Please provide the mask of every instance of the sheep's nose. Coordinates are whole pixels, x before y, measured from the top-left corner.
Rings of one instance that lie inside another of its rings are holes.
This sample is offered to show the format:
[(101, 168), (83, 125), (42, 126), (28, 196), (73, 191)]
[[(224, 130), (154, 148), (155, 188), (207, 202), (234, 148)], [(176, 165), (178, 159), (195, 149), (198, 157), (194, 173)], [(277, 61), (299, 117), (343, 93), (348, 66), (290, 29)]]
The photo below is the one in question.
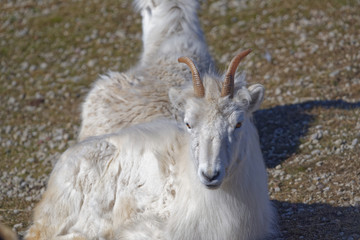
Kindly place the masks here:
[(217, 171), (213, 172), (213, 174), (207, 174), (206, 172), (202, 171), (201, 173), (204, 178), (209, 182), (211, 182), (215, 180), (219, 177), (220, 173), (221, 172)]

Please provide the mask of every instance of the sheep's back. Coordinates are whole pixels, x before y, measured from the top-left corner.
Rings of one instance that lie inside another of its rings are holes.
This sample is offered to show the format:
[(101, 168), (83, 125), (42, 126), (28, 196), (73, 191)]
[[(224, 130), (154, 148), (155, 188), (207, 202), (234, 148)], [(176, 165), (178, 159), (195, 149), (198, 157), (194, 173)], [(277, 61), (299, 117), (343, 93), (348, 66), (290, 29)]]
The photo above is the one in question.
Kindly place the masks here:
[(126, 127), (145, 122), (149, 122), (160, 117), (164, 117), (171, 118), (171, 107), (168, 95), (168, 90), (171, 86), (180, 85), (180, 82), (184, 82), (180, 76), (169, 81), (163, 80), (171, 78), (166, 75), (158, 78), (156, 78), (146, 75), (145, 76), (112, 72), (98, 79), (89, 93), (83, 105), (82, 114), (82, 123), (79, 136), (79, 140), (83, 140), (87, 137), (110, 133)]
[(78, 144), (64, 153), (56, 165), (51, 175), (47, 189), (35, 212), (35, 223), (30, 229), (26, 239), (30, 239), (34, 236), (42, 236), (37, 239), (51, 239), (58, 235), (75, 236), (80, 236), (92, 239), (101, 236), (107, 239), (113, 239), (115, 235), (120, 235), (134, 224), (146, 219), (155, 229), (157, 221), (165, 221), (169, 214), (167, 205), (174, 197), (171, 193), (174, 187), (171, 180), (174, 176), (172, 170), (175, 163), (175, 157), (181, 147), (182, 135), (178, 128), (173, 123), (169, 124), (168, 121), (158, 121), (157, 123), (129, 128), (114, 134), (90, 138)]

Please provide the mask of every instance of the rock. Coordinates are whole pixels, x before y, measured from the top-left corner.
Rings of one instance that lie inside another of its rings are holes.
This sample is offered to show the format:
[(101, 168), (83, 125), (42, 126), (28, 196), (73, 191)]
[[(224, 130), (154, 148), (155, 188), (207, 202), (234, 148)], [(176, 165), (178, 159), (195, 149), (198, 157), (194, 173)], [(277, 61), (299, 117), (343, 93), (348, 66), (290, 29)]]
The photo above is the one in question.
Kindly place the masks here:
[(29, 63), (27, 62), (23, 62), (23, 64), (22, 62), (20, 66), (23, 71), (24, 71), (29, 67)]
[(319, 130), (317, 132), (311, 135), (310, 139), (313, 140), (320, 140), (323, 136), (323, 131)]
[(312, 191), (316, 189), (316, 186), (314, 185), (312, 185), (306, 189), (309, 191)]
[(42, 69), (46, 69), (48, 65), (46, 65), (48, 64), (44, 62), (40, 64), (40, 68)]
[(32, 71), (36, 70), (36, 66), (35, 65), (31, 65), (29, 69), (30, 72), (34, 72)]
[(96, 63), (96, 60), (92, 59), (87, 62), (87, 66), (90, 68), (94, 67)]
[(316, 149), (312, 151), (311, 154), (312, 155), (318, 155), (322, 152), (318, 149)]
[(337, 139), (334, 143), (337, 147), (338, 146), (342, 145), (343, 141), (341, 139)]
[(357, 208), (358, 207), (360, 206), (360, 197), (355, 197), (354, 200), (354, 204)]
[(340, 71), (338, 70), (336, 70), (332, 72), (329, 74), (329, 77), (334, 77), (338, 75)]
[(281, 93), (281, 89), (280, 88), (276, 88), (275, 91), (275, 95), (280, 95)]
[(272, 56), (269, 51), (266, 51), (264, 55), (264, 59), (265, 58), (267, 62), (271, 63), (272, 61)]
[(23, 224), (21, 223), (17, 223), (19, 224), (16, 224), (12, 227), (15, 229), (22, 228), (23, 226)]
[(10, 97), (8, 101), (9, 106), (10, 105), (14, 105), (12, 104), (16, 103), (16, 99), (14, 97)]
[(311, 143), (316, 145), (317, 144), (320, 142), (316, 139), (314, 139), (314, 141), (313, 139)]
[(322, 167), (323, 163), (324, 162), (320, 161), (316, 163), (316, 166), (320, 167), (321, 165)]

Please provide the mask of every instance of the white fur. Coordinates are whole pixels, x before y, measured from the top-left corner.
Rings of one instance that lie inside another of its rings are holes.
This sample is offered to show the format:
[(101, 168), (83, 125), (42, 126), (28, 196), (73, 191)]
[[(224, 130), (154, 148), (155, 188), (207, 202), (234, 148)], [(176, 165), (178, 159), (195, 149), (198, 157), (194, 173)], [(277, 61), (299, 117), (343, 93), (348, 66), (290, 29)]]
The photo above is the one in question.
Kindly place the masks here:
[(238, 132), (240, 136), (238, 158), (230, 174), (218, 189), (209, 190), (198, 179), (189, 144), (189, 135), (168, 119), (131, 127), (114, 134), (90, 138), (65, 152), (56, 165), (51, 175), (47, 189), (42, 200), (35, 210), (35, 222), (24, 239), (187, 239), (207, 240), (232, 239), (259, 239), (272, 232), (273, 210), (268, 199), (265, 168), (259, 147), (256, 131), (249, 122), (243, 122), (248, 127)]
[(140, 61), (137, 66), (124, 73), (111, 72), (97, 80), (89, 93), (83, 105), (82, 114), (82, 122), (79, 137), (80, 141), (87, 137), (110, 133), (117, 129), (129, 126), (133, 124), (150, 121), (161, 116), (171, 117), (171, 106), (168, 96), (168, 88), (181, 86), (191, 81), (191, 73), (186, 65), (177, 63), (177, 59), (182, 56), (188, 56), (196, 61), (201, 72), (214, 71), (214, 66), (201, 30), (196, 12), (198, 3), (193, 0), (138, 0), (134, 3), (143, 16), (143, 51)]
[[(233, 97), (220, 97), (223, 76), (216, 74), (196, 16), (197, 0), (137, 0), (136, 5), (143, 15), (143, 33), (144, 51), (139, 64), (125, 73), (112, 72), (97, 81), (83, 104), (82, 123), (79, 140), (87, 139), (65, 153), (52, 172), (47, 190), (35, 213), (35, 223), (30, 229), (26, 239), (221, 239), (257, 239), (265, 237), (273, 232), (274, 222), (274, 212), (267, 194), (267, 177), (256, 130), (252, 120), (252, 114), (261, 105), (265, 90), (259, 83), (246, 88), (244, 75), (236, 77)], [(191, 57), (196, 61), (205, 89), (205, 98), (195, 97), (191, 80), (191, 73), (186, 65), (177, 63), (179, 56)]]

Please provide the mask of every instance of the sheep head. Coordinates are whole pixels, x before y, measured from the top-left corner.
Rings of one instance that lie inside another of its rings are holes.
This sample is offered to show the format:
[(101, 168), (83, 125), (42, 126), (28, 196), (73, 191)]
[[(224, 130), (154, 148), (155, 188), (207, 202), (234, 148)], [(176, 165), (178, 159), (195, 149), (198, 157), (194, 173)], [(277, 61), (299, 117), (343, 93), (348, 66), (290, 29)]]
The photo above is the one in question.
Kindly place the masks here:
[(170, 100), (178, 118), (182, 118), (185, 127), (189, 133), (192, 156), (199, 179), (207, 188), (217, 188), (226, 180), (242, 161), (246, 146), (247, 129), (253, 129), (251, 119), (252, 112), (258, 109), (263, 100), (264, 90), (263, 86), (259, 84), (252, 85), (248, 88), (245, 87), (244, 75), (235, 79), (235, 72), (240, 62), (251, 50), (247, 50), (234, 57), (225, 75), (223, 82), (219, 76), (212, 74), (206, 74), (201, 77), (198, 70), (192, 60), (186, 57), (179, 58), (179, 62), (186, 63), (192, 72), (193, 86), (181, 90), (173, 88), (169, 91)]

